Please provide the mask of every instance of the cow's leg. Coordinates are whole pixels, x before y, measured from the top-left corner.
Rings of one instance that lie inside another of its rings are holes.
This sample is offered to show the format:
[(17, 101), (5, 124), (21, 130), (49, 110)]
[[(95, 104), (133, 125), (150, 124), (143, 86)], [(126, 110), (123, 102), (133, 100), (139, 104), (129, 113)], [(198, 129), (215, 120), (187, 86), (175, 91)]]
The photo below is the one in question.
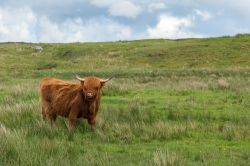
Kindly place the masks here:
[(49, 120), (52, 128), (54, 122), (55, 122), (57, 117), (56, 113), (54, 113), (53, 109), (50, 103), (51, 102), (45, 101), (44, 100), (42, 110), (42, 114), (44, 119), (46, 118), (50, 119)]
[(72, 111), (71, 111), (68, 118), (69, 122), (69, 128), (70, 130), (74, 129), (76, 124), (77, 118), (77, 114)]
[(49, 112), (48, 117), (50, 121), (51, 126), (51, 128), (56, 120), (57, 116), (58, 115), (51, 113), (50, 113)]
[(41, 99), (41, 109), (42, 117), (45, 122), (46, 118), (46, 113), (47, 115), (46, 111), (47, 112), (46, 108), (47, 110), (48, 104), (44, 99)]
[(42, 106), (42, 117), (45, 122), (46, 119), (46, 113), (45, 108), (46, 107)]
[(46, 116), (49, 118), (51, 126), (52, 127), (54, 122), (56, 121), (57, 116), (54, 112), (54, 111), (50, 105), (51, 104), (48, 104), (46, 110)]
[(96, 122), (96, 118), (95, 120), (96, 116), (96, 109), (98, 109), (98, 103), (95, 103), (95, 102), (91, 104), (89, 108), (90, 114), (89, 118), (88, 119), (88, 123), (91, 127), (93, 130), (95, 128)]
[(69, 118), (69, 130), (73, 130), (75, 128), (76, 122), (77, 119), (73, 118)]
[(95, 117), (90, 117), (92, 118), (88, 118), (88, 124), (92, 127), (90, 128), (94, 129), (96, 124), (96, 120)]

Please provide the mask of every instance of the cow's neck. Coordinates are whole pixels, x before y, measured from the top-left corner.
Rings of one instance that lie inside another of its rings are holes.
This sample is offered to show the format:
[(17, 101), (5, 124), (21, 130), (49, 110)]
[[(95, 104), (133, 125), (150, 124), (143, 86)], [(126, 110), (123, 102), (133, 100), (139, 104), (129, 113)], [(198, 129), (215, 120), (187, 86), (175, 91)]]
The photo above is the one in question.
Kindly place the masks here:
[(91, 115), (95, 115), (95, 109), (96, 101), (94, 100), (92, 101), (85, 101), (85, 107), (86, 105), (85, 109), (86, 108), (88, 113), (86, 114)]

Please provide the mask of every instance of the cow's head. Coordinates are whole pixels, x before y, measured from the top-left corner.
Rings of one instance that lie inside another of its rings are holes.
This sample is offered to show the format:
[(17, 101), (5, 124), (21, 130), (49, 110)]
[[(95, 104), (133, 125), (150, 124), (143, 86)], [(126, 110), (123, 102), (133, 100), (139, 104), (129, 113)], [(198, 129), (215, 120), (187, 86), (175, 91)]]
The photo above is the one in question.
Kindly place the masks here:
[(111, 79), (112, 78), (106, 79), (102, 79), (95, 77), (91, 77), (93, 76), (89, 77), (81, 78), (80, 77), (76, 75), (76, 79), (77, 79), (81, 82), (82, 90), (83, 88), (83, 93), (85, 97), (88, 101), (94, 100), (100, 93), (101, 88), (103, 87), (105, 83)]

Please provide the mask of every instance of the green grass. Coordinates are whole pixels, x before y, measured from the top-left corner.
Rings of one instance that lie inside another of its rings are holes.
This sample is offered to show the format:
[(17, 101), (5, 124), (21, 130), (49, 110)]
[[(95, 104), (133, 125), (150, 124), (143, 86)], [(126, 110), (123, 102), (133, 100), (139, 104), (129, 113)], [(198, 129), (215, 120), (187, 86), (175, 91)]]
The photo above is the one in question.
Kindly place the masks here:
[[(234, 37), (227, 37), (200, 39), (170, 40), (152, 40), (130, 41), (99, 43), (82, 43), (60, 44), (0, 43), (0, 165), (132, 165), (249, 165), (250, 161), (250, 35), (238, 35)], [(97, 128), (93, 131), (85, 120), (79, 120), (76, 128), (73, 132), (69, 132), (67, 119), (59, 117), (52, 129), (50, 124), (41, 119), (38, 88), (40, 80), (47, 75), (75, 82), (74, 73), (84, 76), (93, 75), (105, 78), (111, 76), (115, 77), (103, 89), (103, 94), (100, 111), (97, 116)], [(39, 52), (33, 49), (33, 45), (39, 45), (43, 47), (43, 51)]]

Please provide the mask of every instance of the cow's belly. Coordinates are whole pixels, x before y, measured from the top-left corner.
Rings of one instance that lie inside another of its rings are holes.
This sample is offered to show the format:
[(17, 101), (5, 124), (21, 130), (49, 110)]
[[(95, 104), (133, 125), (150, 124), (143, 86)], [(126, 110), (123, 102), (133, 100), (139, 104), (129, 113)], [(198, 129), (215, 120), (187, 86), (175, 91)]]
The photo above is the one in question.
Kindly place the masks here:
[(68, 117), (70, 112), (70, 109), (63, 109), (57, 108), (57, 110), (55, 110), (56, 114), (63, 117)]

